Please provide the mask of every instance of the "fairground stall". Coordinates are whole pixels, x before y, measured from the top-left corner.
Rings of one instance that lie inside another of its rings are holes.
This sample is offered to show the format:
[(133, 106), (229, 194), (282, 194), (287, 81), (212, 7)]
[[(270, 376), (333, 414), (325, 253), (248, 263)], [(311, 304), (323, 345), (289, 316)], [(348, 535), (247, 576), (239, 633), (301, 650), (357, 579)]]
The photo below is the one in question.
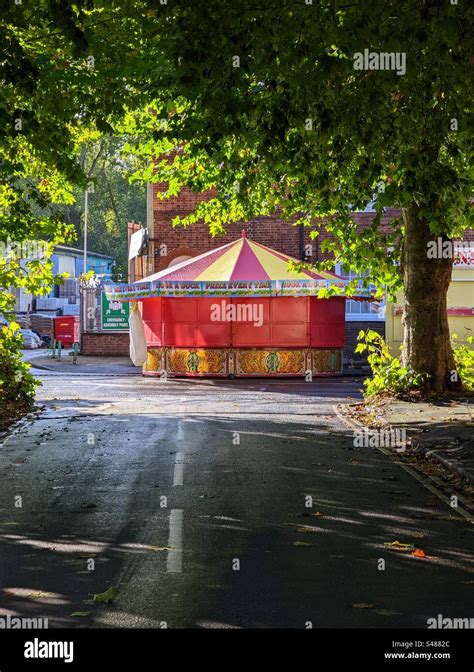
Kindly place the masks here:
[(289, 265), (290, 257), (248, 239), (244, 231), (240, 239), (171, 267), (132, 284), (106, 286), (108, 299), (134, 302), (130, 317), (131, 349), (135, 364), (143, 365), (143, 374), (149, 376), (209, 376), (216, 377), (341, 375), (343, 351), (345, 331), (345, 297), (316, 298), (319, 291), (335, 284), (342, 295), (345, 282), (333, 273), (290, 270)]

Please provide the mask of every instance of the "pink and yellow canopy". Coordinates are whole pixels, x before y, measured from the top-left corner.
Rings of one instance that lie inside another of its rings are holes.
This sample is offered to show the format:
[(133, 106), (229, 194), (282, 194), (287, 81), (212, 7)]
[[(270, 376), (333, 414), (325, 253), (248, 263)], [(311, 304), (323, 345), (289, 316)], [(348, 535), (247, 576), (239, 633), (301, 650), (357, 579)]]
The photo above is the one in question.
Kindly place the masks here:
[(336, 274), (328, 272), (313, 272), (308, 270), (298, 271), (289, 269), (289, 261), (292, 260), (298, 263), (298, 260), (271, 249), (265, 246), (250, 240), (243, 234), (241, 238), (228, 244), (194, 258), (187, 260), (148, 277), (144, 281), (166, 280), (173, 281), (195, 281), (199, 282), (220, 281), (259, 281), (340, 279)]
[(161, 296), (211, 296), (215, 295), (230, 296), (262, 296), (266, 295), (289, 296), (316, 295), (334, 285), (342, 291), (346, 282), (334, 273), (324, 271), (318, 272), (310, 270), (291, 270), (289, 264), (290, 260), (299, 264), (298, 260), (247, 239), (244, 231), (240, 239), (167, 268), (140, 281), (126, 285), (108, 285), (105, 289), (107, 296), (119, 300), (130, 300)]

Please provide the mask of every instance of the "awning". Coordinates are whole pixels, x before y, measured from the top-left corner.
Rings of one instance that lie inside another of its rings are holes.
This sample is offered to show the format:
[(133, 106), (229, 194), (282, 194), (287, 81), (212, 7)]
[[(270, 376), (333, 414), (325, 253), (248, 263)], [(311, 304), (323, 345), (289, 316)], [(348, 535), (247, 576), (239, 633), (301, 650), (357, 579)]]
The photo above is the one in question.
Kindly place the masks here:
[[(242, 238), (165, 269), (134, 283), (126, 284), (105, 285), (105, 290), (108, 298), (125, 301), (156, 297), (226, 296), (230, 297), (249, 296), (300, 296), (317, 295), (322, 290), (336, 287), (342, 296), (347, 282), (335, 273), (323, 271), (318, 272), (306, 269), (299, 271), (289, 269), (289, 262), (302, 263), (296, 259), (248, 239), (243, 231)], [(370, 299), (370, 290), (361, 290), (357, 295)]]

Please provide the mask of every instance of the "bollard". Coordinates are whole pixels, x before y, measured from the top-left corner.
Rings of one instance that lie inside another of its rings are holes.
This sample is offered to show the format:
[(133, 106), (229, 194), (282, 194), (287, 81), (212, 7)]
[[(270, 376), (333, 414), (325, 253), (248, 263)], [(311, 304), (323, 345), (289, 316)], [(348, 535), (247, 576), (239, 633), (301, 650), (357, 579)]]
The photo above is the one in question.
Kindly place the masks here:
[(77, 364), (78, 349), (78, 345), (79, 345), (76, 341), (73, 345), (73, 364)]
[(62, 342), (60, 341), (58, 341), (58, 348), (57, 359), (60, 360), (61, 360), (61, 354)]
[(51, 351), (51, 355), (49, 355), (53, 358), (57, 357), (56, 356), (55, 352), (56, 348), (56, 340), (54, 337), (52, 340)]

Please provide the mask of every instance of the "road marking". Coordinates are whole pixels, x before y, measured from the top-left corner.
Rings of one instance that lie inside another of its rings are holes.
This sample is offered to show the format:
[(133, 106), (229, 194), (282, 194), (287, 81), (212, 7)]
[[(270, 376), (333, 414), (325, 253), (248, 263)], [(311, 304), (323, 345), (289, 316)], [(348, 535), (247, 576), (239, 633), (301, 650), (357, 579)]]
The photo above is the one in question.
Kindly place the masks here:
[(170, 514), (168, 547), (170, 548), (167, 559), (167, 572), (176, 573), (182, 573), (183, 534), (183, 510), (177, 509), (172, 509)]
[(178, 427), (177, 438), (176, 436), (177, 441), (182, 441), (184, 438), (184, 428), (182, 420), (178, 421)]
[(176, 452), (175, 462), (173, 480), (173, 487), (179, 486), (183, 486), (184, 466), (184, 452)]

